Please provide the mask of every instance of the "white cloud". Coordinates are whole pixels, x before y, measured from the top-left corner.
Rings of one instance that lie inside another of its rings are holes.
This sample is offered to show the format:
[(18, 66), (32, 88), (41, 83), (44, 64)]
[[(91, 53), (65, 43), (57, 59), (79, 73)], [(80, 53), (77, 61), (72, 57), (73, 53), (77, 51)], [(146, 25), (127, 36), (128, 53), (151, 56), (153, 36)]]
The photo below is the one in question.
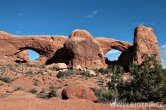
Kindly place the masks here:
[(166, 44), (165, 44), (160, 47), (160, 51), (161, 57), (166, 57)]
[(160, 52), (162, 63), (164, 68), (166, 68), (166, 44), (165, 44), (161, 46), (160, 47)]
[(163, 68), (166, 68), (166, 56), (165, 58), (161, 58), (162, 62)]
[(94, 10), (94, 11), (90, 13), (90, 14), (85, 17), (88, 18), (92, 18), (96, 16), (94, 15), (97, 15), (99, 11), (98, 10)]
[(136, 22), (132, 24), (132, 26), (145, 25), (145, 22)]
[(165, 44), (160, 47), (162, 48), (166, 48), (166, 44)]
[(115, 54), (122, 53), (120, 51), (116, 50), (112, 50), (107, 53), (107, 54), (111, 55), (109, 54)]

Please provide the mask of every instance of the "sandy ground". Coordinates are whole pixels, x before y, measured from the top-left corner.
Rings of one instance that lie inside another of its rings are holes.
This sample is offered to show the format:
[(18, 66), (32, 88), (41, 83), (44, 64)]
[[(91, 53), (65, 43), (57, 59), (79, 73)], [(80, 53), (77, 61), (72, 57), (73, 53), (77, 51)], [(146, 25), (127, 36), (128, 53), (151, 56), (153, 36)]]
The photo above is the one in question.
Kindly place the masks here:
[[(91, 88), (107, 88), (107, 82), (108, 82), (110, 78), (110, 74), (102, 75), (98, 75), (94, 77), (87, 77), (83, 75), (79, 74), (76, 74), (69, 77), (63, 78), (58, 78), (56, 77), (58, 72), (53, 70), (51, 70), (46, 67), (38, 67), (34, 66), (32, 67), (28, 65), (1, 65), (0, 70), (0, 77), (6, 77), (12, 80), (11, 83), (0, 80), (0, 110), (166, 110), (166, 107), (136, 107), (118, 107), (114, 105), (97, 103), (91, 102), (87, 100), (79, 99), (62, 100), (62, 99), (58, 97), (54, 98), (46, 99), (38, 98), (36, 94), (33, 94), (28, 91), (34, 88), (38, 90), (38, 94), (42, 89), (45, 89), (47, 93), (48, 92), (50, 91), (50, 87), (54, 86), (55, 87), (60, 87), (58, 88), (57, 89), (57, 94), (61, 94), (62, 89), (69, 85), (78, 84), (82, 84), (86, 85)], [(19, 90), (16, 88), (20, 87), (24, 90)], [(34, 84), (37, 83), (36, 85)]]
[(95, 103), (85, 100), (77, 99), (63, 100), (56, 98), (48, 99), (44, 99), (36, 98), (36, 96), (32, 94), (22, 91), (16, 91), (7, 97), (1, 98), (0, 99), (0, 110), (166, 110), (166, 107), (149, 107), (145, 108), (137, 107), (116, 107), (112, 106), (109, 104), (105, 104)]

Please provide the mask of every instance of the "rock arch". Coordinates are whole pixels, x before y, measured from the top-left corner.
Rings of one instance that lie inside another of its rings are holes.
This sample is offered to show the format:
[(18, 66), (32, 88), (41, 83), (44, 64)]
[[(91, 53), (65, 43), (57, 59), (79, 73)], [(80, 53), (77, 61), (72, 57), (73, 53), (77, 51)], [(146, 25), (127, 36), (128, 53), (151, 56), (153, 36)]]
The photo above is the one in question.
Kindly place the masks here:
[(117, 40), (110, 38), (106, 38), (98, 37), (94, 39), (100, 44), (100, 45), (104, 53), (105, 54), (111, 50), (113, 49), (118, 50), (122, 52), (125, 52), (131, 45), (132, 47), (132, 44), (127, 42)]
[(106, 66), (104, 56), (106, 53), (112, 49), (114, 49), (118, 50), (122, 52), (118, 60), (118, 63), (123, 66), (126, 67), (129, 65), (130, 61), (134, 59), (134, 60), (137, 64), (141, 64), (143, 60), (143, 55), (145, 54), (156, 57), (157, 61), (161, 64), (158, 42), (154, 32), (151, 28), (143, 26), (139, 26), (135, 28), (134, 37), (134, 44), (110, 38), (93, 38), (93, 36), (88, 32), (84, 30), (76, 30), (72, 31), (68, 38), (64, 36), (45, 36), (47, 35), (39, 36), (18, 36), (6, 33), (7, 32), (0, 32), (0, 63), (4, 62), (7, 58), (7, 62), (12, 63), (19, 53), (26, 49), (31, 49), (35, 51), (41, 55), (41, 56), (38, 60), (40, 64), (48, 63), (61, 62), (67, 63), (69, 65), (71, 64), (72, 67), (79, 65), (83, 67), (102, 67)]
[[(45, 63), (45, 61), (52, 57), (56, 51), (60, 48), (62, 48), (65, 41), (66, 41), (67, 37), (63, 36), (18, 36), (6, 33), (7, 32), (0, 32), (0, 50), (3, 52), (0, 52), (4, 54), (0, 56), (12, 56), (16, 55), (22, 51), (25, 50), (29, 49), (33, 50), (41, 55), (39, 59), (39, 61), (43, 61), (40, 63)], [(8, 48), (9, 47), (11, 48)], [(6, 49), (3, 49), (4, 48)]]

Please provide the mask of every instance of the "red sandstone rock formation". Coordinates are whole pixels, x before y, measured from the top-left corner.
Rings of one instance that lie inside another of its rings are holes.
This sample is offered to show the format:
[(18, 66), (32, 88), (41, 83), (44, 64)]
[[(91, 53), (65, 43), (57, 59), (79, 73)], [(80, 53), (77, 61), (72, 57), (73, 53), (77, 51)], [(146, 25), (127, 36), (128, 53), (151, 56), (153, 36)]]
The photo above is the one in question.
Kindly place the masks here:
[(114, 49), (118, 50), (122, 52), (126, 51), (128, 48), (132, 46), (132, 44), (127, 42), (117, 40), (110, 38), (104, 38), (100, 37), (102, 38), (95, 38), (95, 39), (100, 45), (104, 53), (105, 54), (111, 50)]
[(104, 55), (109, 51), (112, 49), (115, 49), (121, 51), (122, 53), (116, 63), (120, 64), (122, 66), (127, 67), (134, 57), (135, 62), (139, 64), (141, 64), (142, 63), (144, 54), (146, 54), (150, 56), (154, 56), (156, 57), (158, 62), (161, 63), (157, 38), (156, 37), (152, 29), (147, 27), (142, 26), (138, 26), (135, 30), (134, 41), (134, 45), (131, 44), (126, 42), (117, 40), (110, 38), (93, 38), (93, 36), (88, 32), (84, 30), (76, 30), (72, 32), (68, 38), (63, 36), (17, 36), (3, 32), (0, 32), (0, 63), (12, 63), (16, 61), (16, 60), (20, 62), (25, 62), (23, 61), (29, 62), (29, 58), (27, 52), (23, 50), (30, 49), (31, 49), (35, 51), (40, 54), (40, 58), (35, 61), (35, 63), (43, 64), (60, 63), (66, 63), (70, 68), (70, 66), (75, 68), (78, 65), (84, 67), (92, 68), (93, 67), (104, 67), (106, 66), (105, 59)]
[[(17, 36), (9, 34), (4, 32), (0, 32), (0, 53), (1, 53), (0, 57), (1, 59), (5, 57), (3, 56), (9, 57), (9, 59), (18, 53), (19, 53), (24, 50), (29, 49), (31, 49), (35, 51), (40, 54), (40, 57), (38, 61), (42, 63), (43, 63), (47, 62), (45, 61), (52, 57), (57, 50), (62, 47), (63, 47), (64, 42), (66, 41), (67, 37), (63, 36)], [(25, 57), (27, 57), (26, 55)], [(11, 62), (13, 62), (12, 60)]]
[(104, 55), (102, 50), (98, 42), (94, 39), (93, 39), (92, 35), (88, 32), (84, 30), (76, 30), (72, 32), (69, 37), (66, 41), (65, 43), (65, 47), (64, 48), (66, 49), (69, 56), (70, 58), (71, 56), (71, 63), (72, 67), (77, 67), (75, 66), (79, 65), (83, 67), (102, 67), (106, 66), (105, 63)]
[(134, 46), (133, 44), (134, 50), (132, 51), (134, 51), (133, 55), (134, 59), (135, 60), (137, 64), (141, 64), (143, 60), (144, 55), (147, 54), (148, 56), (152, 56), (156, 57), (156, 58), (159, 64), (160, 63), (161, 63), (159, 48), (157, 39), (152, 28), (141, 26), (137, 26), (139, 27), (136, 27), (134, 35)]
[(0, 40), (0, 63), (5, 63), (9, 64), (8, 63), (10, 64), (12, 62), (16, 62), (14, 61), (21, 62), (29, 62), (30, 60), (29, 55), (28, 57), (28, 52), (25, 50), (18, 52), (17, 48), (11, 44), (9, 43), (5, 40)]
[[(100, 45), (104, 53), (105, 54), (113, 49), (114, 49), (118, 50), (122, 52), (123, 53), (119, 56), (118, 61), (111, 62), (106, 60), (107, 65), (116, 64), (118, 64), (124, 67), (128, 67), (129, 64), (133, 56), (133, 52), (132, 47), (133, 45), (130, 43), (122, 41), (117, 40), (110, 38), (95, 38), (96, 41), (99, 42)], [(111, 58), (111, 55), (110, 56)]]

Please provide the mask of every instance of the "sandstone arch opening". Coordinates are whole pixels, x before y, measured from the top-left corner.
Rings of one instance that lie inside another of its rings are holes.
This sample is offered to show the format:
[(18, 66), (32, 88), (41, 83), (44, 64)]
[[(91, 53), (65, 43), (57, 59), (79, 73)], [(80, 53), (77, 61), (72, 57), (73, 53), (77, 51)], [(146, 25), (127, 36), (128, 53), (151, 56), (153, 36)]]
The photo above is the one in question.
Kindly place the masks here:
[(30, 60), (30, 61), (34, 61), (38, 59), (39, 57), (40, 59), (40, 54), (39, 54), (36, 52), (30, 49), (27, 49)]
[(33, 62), (40, 58), (41, 56), (39, 53), (32, 49), (27, 48), (25, 49), (26, 48), (22, 49), (24, 48), (20, 49), (20, 50), (17, 54), (16, 52), (15, 58), (16, 58), (15, 62), (18, 63), (24, 63)]
[(113, 49), (109, 51), (105, 54), (106, 60), (106, 64), (108, 65), (113, 64), (117, 64), (118, 62), (117, 63), (119, 56), (120, 56), (122, 52), (118, 50), (114, 49)]

